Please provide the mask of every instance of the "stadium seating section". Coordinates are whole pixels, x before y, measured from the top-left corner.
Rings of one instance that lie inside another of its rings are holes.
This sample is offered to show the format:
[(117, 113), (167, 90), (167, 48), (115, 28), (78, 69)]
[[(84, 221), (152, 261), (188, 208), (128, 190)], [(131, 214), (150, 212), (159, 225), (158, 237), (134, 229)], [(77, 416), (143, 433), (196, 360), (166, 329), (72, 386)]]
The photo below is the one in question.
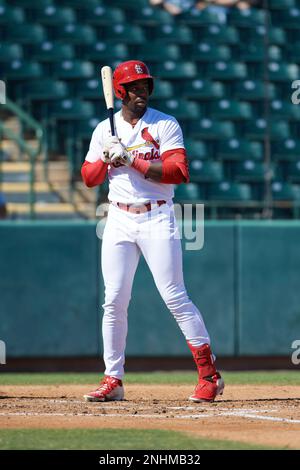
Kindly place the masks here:
[(150, 105), (176, 117), (183, 128), (190, 162), (190, 184), (177, 186), (175, 193), (177, 201), (205, 202), (210, 217), (261, 217), (268, 185), (274, 202), (274, 207), (284, 207), (286, 217), (293, 217), (292, 206), (300, 203), (300, 106), (292, 103), (292, 82), (300, 78), (300, 0), (269, 0), (269, 10), (258, 9), (244, 10), (233, 8), (228, 12), (225, 24), (213, 10), (192, 10), (176, 17), (159, 8), (150, 7), (148, 0), (9, 0), (0, 0), (0, 57), (1, 79), (6, 80), (9, 97), (28, 110), (47, 128), (50, 154), (67, 153), (71, 159), (75, 179), (79, 177), (79, 169), (84, 158), (93, 129), (97, 123), (105, 117), (105, 107), (99, 78), (101, 66), (108, 64), (114, 67), (122, 61), (134, 58), (146, 61), (156, 79), (155, 88)]

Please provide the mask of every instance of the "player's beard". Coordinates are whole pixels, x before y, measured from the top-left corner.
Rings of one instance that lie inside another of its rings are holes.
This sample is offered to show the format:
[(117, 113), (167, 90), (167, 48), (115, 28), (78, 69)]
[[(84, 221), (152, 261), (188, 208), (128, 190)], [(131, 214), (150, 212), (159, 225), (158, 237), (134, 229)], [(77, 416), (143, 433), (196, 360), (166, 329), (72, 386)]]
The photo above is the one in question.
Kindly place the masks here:
[(134, 100), (130, 99), (128, 95), (124, 98), (123, 104), (128, 110), (131, 114), (137, 117), (140, 117), (146, 112), (148, 104), (148, 96), (137, 96)]
[(142, 115), (146, 111), (148, 102), (146, 99), (140, 98), (135, 101), (135, 110), (137, 114), (141, 114)]

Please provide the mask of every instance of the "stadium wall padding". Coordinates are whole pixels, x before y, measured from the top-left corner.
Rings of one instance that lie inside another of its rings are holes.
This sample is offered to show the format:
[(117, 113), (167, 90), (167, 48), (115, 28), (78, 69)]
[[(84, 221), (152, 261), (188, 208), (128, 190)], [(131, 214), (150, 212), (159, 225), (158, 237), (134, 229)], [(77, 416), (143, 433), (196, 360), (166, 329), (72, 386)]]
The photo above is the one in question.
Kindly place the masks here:
[[(7, 357), (95, 357), (102, 354), (101, 320), (104, 289), (100, 266), (101, 243), (96, 234), (96, 222), (77, 221), (71, 222), (24, 222), (0, 222), (0, 339), (6, 342)], [(291, 343), (300, 336), (300, 223), (296, 221), (285, 222), (207, 221), (205, 225), (205, 240), (202, 250), (186, 250), (186, 240), (182, 238), (185, 283), (190, 297), (202, 313), (209, 331), (214, 351), (218, 356), (273, 355), (291, 355)], [(126, 352), (127, 356), (186, 356), (191, 355), (181, 332), (159, 295), (145, 260), (141, 258), (135, 278), (129, 310), (129, 327)]]

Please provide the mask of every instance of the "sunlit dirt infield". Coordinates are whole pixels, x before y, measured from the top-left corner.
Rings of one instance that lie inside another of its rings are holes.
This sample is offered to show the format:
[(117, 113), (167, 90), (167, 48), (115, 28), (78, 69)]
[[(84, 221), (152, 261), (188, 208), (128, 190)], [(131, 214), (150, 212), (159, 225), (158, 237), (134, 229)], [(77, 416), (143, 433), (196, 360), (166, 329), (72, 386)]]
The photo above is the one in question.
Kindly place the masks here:
[(186, 432), (196, 437), (237, 441), (274, 447), (300, 449), (300, 386), (238, 385), (227, 386), (223, 396), (213, 403), (193, 403), (187, 400), (194, 388), (190, 386), (164, 385), (125, 385), (125, 400), (121, 402), (86, 403), (81, 395), (95, 388), (95, 384), (84, 385), (35, 386), (0, 386), (0, 428), (123, 428), (162, 429)]

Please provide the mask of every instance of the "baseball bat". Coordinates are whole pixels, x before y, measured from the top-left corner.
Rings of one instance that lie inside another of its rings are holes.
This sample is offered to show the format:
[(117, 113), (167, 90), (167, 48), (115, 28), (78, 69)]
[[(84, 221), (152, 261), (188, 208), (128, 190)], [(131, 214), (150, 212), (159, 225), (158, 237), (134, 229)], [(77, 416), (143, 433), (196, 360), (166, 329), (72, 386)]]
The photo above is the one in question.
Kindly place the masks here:
[(114, 112), (114, 99), (113, 88), (112, 75), (112, 71), (111, 67), (107, 66), (103, 66), (101, 69), (102, 84), (104, 96), (108, 113), (108, 115), (110, 123), (111, 132), (112, 136), (115, 136), (114, 117), (113, 118)]

